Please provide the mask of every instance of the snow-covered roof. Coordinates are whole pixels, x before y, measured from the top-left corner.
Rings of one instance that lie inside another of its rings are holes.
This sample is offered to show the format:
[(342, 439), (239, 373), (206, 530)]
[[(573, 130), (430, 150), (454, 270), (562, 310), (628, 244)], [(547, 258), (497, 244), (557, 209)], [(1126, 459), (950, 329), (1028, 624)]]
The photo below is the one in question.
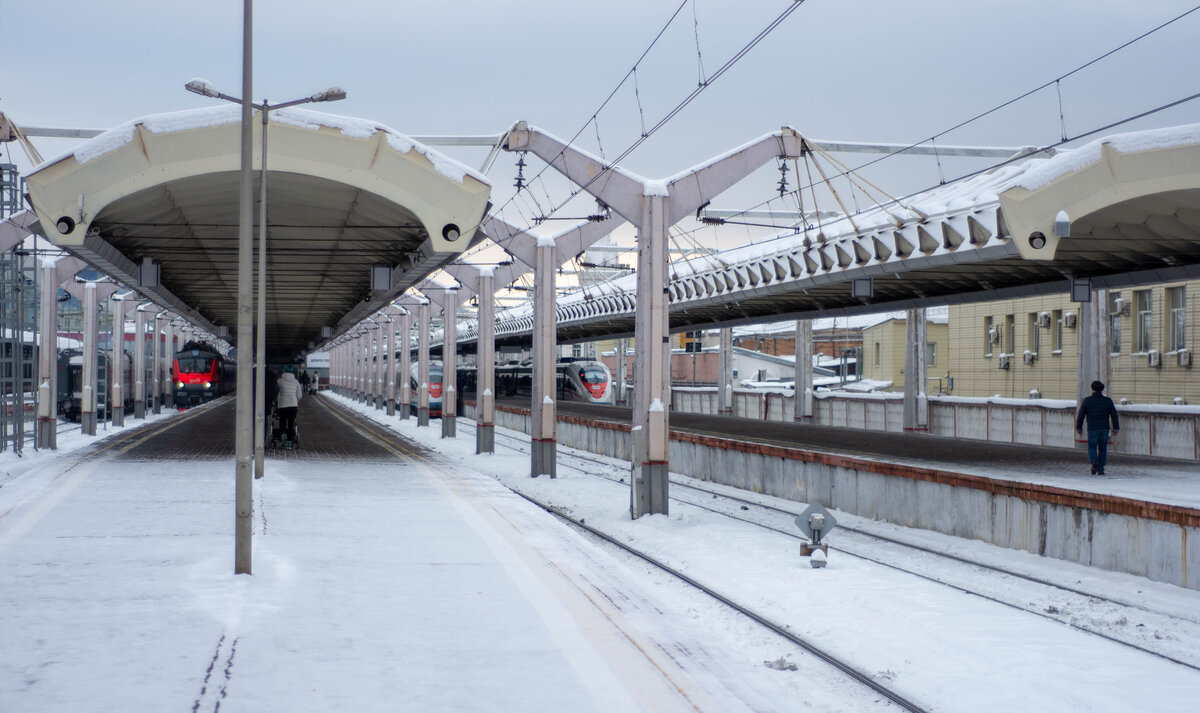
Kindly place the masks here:
[[(237, 123), (241, 122), (241, 105), (222, 104), (210, 107), (149, 115), (134, 119), (108, 130), (41, 164), (34, 171), (72, 156), (81, 164), (85, 164), (118, 149), (132, 141), (139, 125), (151, 133), (165, 134)], [(384, 133), (389, 146), (401, 153), (407, 153), (414, 150), (426, 157), (440, 174), (459, 183), (468, 175), (489, 186), (490, 180), (471, 168), (383, 124), (371, 120), (331, 114), (298, 107), (290, 107), (270, 111), (269, 116), (272, 121), (291, 126), (316, 130), (323, 127), (337, 129), (346, 137), (365, 139), (378, 132)]]

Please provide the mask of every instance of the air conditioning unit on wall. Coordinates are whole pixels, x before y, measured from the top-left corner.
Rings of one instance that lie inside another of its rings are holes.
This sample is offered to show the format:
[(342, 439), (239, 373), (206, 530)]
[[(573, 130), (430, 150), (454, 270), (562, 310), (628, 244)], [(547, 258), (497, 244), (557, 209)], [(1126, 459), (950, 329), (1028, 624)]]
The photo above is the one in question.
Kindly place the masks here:
[(1063, 315), (1064, 326), (1068, 328), (1075, 328), (1077, 321), (1077, 317), (1076, 313), (1068, 312)]
[(993, 327), (989, 329), (988, 336), (988, 340), (990, 344), (995, 344), (999, 343), (1000, 339), (1000, 331), (999, 327)]
[(1178, 365), (1182, 367), (1190, 367), (1192, 364), (1192, 353), (1187, 349), (1181, 349), (1177, 351)]
[(1130, 311), (1130, 305), (1128, 301), (1122, 298), (1116, 298), (1113, 302), (1113, 315), (1128, 315)]
[(1037, 323), (1040, 328), (1050, 328), (1052, 321), (1052, 315), (1048, 312), (1040, 312), (1037, 317)]
[(1161, 367), (1161, 354), (1156, 350), (1149, 350), (1147, 353), (1149, 367), (1156, 368)]
[(1023, 360), (1025, 365), (1031, 365), (1035, 362), (1037, 357), (1037, 353), (1029, 351), (1025, 351), (1023, 355)]
[(998, 358), (998, 365), (997, 363), (999, 369), (1008, 369), (1010, 365), (1010, 355), (1006, 354), (1000, 354)]

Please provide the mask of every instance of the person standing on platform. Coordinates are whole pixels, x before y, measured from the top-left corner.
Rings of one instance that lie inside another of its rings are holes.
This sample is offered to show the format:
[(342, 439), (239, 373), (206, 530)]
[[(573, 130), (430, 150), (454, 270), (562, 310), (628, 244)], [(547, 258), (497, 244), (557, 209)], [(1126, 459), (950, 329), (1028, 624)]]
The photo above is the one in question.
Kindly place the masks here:
[(280, 420), (280, 427), (286, 434), (286, 446), (290, 448), (295, 446), (297, 440), (296, 425), (296, 418), (298, 411), (298, 405), (303, 396), (303, 389), (301, 384), (295, 377), (295, 367), (287, 365), (277, 383), (278, 387), (277, 403)]
[(1105, 385), (1098, 380), (1091, 383), (1093, 393), (1082, 401), (1076, 418), (1075, 431), (1080, 436), (1083, 424), (1086, 418), (1088, 433), (1088, 454), (1091, 465), (1091, 473), (1105, 475), (1110, 419), (1114, 437), (1119, 431), (1119, 421), (1117, 411), (1112, 399), (1103, 395)]

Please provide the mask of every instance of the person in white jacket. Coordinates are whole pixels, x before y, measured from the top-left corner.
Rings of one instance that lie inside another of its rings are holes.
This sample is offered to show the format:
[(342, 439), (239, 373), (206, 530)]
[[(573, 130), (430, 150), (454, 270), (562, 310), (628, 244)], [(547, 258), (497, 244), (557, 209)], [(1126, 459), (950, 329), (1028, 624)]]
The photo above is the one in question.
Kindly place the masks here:
[(284, 367), (284, 372), (278, 381), (277, 409), (280, 420), (280, 427), (286, 434), (287, 444), (290, 446), (296, 443), (296, 418), (298, 411), (298, 405), (303, 396), (303, 387), (294, 374), (295, 368), (289, 365)]

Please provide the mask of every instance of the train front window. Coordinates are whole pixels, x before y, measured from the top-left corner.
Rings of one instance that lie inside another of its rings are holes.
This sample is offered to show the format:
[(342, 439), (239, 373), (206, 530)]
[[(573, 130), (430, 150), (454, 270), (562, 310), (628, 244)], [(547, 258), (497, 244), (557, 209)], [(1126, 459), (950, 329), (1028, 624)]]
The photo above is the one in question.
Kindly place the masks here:
[(581, 369), (580, 376), (581, 381), (586, 384), (602, 384), (606, 382), (606, 376), (604, 370), (596, 367), (585, 367)]
[(195, 356), (182, 356), (177, 359), (180, 373), (209, 373), (212, 369), (213, 360), (211, 357)]

